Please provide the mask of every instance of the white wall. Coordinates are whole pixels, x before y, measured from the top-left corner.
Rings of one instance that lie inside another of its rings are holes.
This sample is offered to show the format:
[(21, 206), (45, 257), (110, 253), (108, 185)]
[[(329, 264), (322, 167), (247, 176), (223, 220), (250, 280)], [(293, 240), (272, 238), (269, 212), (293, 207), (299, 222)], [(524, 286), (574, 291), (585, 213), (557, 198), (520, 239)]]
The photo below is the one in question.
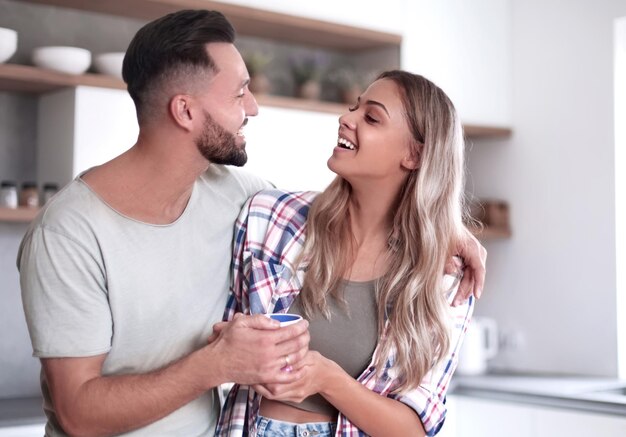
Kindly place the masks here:
[(613, 376), (617, 374), (615, 226), (613, 68), (613, 19), (626, 15), (626, 3), (622, 0), (514, 0), (513, 5), (513, 97), (514, 137), (509, 143), (477, 144), (470, 154), (470, 167), (477, 194), (510, 200), (514, 235), (510, 241), (487, 243), (489, 254), (489, 272), (485, 296), (479, 304), (477, 313), (495, 315), (506, 329), (519, 329), (524, 340), (518, 349), (504, 354), (496, 364), (523, 371), (580, 373)]
[(511, 50), (511, 0), (476, 0), (472, 1), (456, 0), (408, 0), (405, 16), (405, 30), (402, 51), (402, 67), (421, 74), (435, 82), (447, 93), (454, 103), (464, 123), (508, 126), (512, 123), (511, 104), (512, 55)]
[(338, 126), (338, 115), (265, 107), (261, 107), (258, 116), (250, 119), (245, 131), (247, 143), (248, 162), (244, 168), (272, 182), (276, 187), (295, 191), (300, 190), (323, 190), (335, 176), (328, 168), (326, 164), (337, 142)]
[(626, 379), (626, 170), (626, 46), (626, 16), (615, 21), (615, 48), (616, 64), (614, 81), (616, 90), (615, 113), (615, 133), (616, 137), (615, 152), (615, 180), (616, 190), (615, 194), (616, 210), (616, 239), (617, 291), (618, 348), (619, 360), (619, 374)]

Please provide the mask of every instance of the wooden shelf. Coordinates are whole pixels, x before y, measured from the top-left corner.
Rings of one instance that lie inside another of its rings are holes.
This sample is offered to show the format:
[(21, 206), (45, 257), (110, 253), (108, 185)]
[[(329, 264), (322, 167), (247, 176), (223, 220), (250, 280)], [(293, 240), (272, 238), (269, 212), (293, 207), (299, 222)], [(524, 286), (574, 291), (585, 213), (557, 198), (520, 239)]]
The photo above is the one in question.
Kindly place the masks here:
[[(10, 64), (0, 64), (0, 91), (5, 91), (35, 93), (42, 93), (57, 90), (67, 87), (88, 86), (118, 89), (126, 89), (125, 83), (121, 80), (111, 76), (92, 74), (72, 75), (26, 65)], [(273, 107), (330, 113), (339, 115), (345, 112), (349, 105), (339, 103), (299, 99), (290, 97), (267, 95), (256, 95), (257, 100), (260, 105)], [(502, 137), (509, 137), (511, 129), (472, 125), (464, 126), (466, 138)]]
[(13, 208), (8, 208), (0, 207), (0, 222), (8, 222), (27, 223), (34, 219), (38, 212), (39, 212), (39, 208), (30, 208), (20, 207), (15, 209)]
[(210, 0), (43, 0), (24, 0), (34, 3), (71, 8), (94, 12), (147, 20), (151, 20), (180, 9), (202, 9), (219, 10), (230, 20), (239, 34), (259, 37), (343, 51), (365, 50), (393, 46), (401, 47), (402, 35), (377, 31), (323, 21)]
[(72, 75), (51, 70), (43, 69), (31, 66), (14, 64), (0, 64), (0, 91), (28, 92), (29, 93), (41, 93), (56, 90), (67, 87), (75, 87), (80, 85), (109, 88), (122, 89), (127, 89), (124, 82), (112, 76), (93, 74)]
[[(0, 207), (0, 222), (28, 223), (33, 220), (39, 211), (39, 208), (28, 208), (20, 207), (16, 209), (10, 208), (4, 208)], [(490, 227), (485, 227), (481, 230), (477, 228), (470, 228), (473, 234), (480, 240), (506, 239), (511, 237), (511, 233), (510, 229), (501, 229)]]
[[(4, 208), (0, 207), (0, 222), (27, 223), (34, 219), (39, 211), (39, 208), (26, 208), (22, 207), (16, 208)], [(485, 226), (482, 230), (477, 228), (470, 228), (473, 234), (480, 240), (493, 240), (511, 238), (511, 229), (501, 229)]]
[[(39, 208), (28, 208), (20, 207), (16, 209), (10, 208), (4, 208), (0, 207), (0, 222), (24, 223), (28, 223), (33, 220), (39, 211)], [(510, 229), (501, 229), (490, 227), (484, 227), (482, 230), (477, 228), (470, 228), (471, 232), (481, 241), (502, 239), (506, 239), (510, 238), (512, 234)]]
[[(344, 51), (365, 50), (393, 46), (399, 49), (402, 41), (402, 35), (376, 31), (258, 9), (208, 0), (23, 0), (32, 3), (76, 9), (119, 16), (150, 20), (180, 9), (215, 9), (224, 13), (231, 21), (240, 34), (321, 47)], [(71, 75), (22, 65), (0, 64), (0, 91), (12, 91), (40, 93), (62, 88), (83, 85), (119, 89), (126, 89), (125, 83), (116, 78), (97, 74)], [(257, 96), (258, 104), (274, 107), (340, 114), (346, 111), (346, 104), (305, 100), (278, 96)], [(468, 125), (464, 127), (466, 138), (508, 138), (511, 134), (511, 129), (499, 127)]]

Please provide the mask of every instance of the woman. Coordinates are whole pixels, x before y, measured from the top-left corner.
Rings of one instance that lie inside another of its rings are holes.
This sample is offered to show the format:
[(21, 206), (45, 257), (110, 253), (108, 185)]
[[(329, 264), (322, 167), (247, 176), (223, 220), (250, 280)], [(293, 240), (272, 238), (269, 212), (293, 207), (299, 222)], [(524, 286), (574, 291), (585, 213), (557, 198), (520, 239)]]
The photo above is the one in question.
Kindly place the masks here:
[[(233, 286), (226, 313), (227, 320), (239, 313), (297, 312), (309, 319), (311, 340), (308, 353), (301, 363), (304, 377), (289, 385), (234, 387), (229, 394), (216, 435), (286, 436), (291, 435), (393, 436), (434, 435), (443, 424), (445, 391), (455, 366), (461, 340), (473, 308), (472, 298), (457, 306), (451, 306), (458, 282), (442, 274), (448, 257), (466, 231), (462, 223), (463, 158), (464, 150), (461, 126), (452, 103), (441, 90), (425, 78), (402, 71), (391, 71), (381, 74), (346, 115), (340, 116), (339, 139), (327, 166), (338, 176), (323, 193), (267, 191), (255, 195), (241, 213), (236, 232)], [(297, 357), (285, 357), (285, 372)]]

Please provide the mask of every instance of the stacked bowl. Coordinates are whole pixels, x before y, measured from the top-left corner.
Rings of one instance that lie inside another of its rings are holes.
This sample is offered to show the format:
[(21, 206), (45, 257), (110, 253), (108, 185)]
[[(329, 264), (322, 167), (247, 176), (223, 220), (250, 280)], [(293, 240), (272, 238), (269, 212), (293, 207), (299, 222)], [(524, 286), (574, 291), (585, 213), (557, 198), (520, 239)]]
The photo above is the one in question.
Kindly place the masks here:
[(91, 64), (91, 51), (82, 48), (66, 46), (46, 46), (35, 48), (32, 53), (32, 60), (35, 66), (70, 74), (81, 74), (87, 71)]
[(10, 59), (16, 51), (17, 47), (17, 32), (12, 29), (4, 28), (0, 27), (0, 63), (3, 63)]

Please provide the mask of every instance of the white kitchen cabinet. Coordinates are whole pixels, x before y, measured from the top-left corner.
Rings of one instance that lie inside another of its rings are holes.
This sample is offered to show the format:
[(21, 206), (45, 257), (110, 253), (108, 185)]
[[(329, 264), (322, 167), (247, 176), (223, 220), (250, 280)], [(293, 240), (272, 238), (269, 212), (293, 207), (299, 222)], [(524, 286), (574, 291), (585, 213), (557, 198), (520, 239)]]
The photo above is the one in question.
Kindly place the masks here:
[(74, 88), (68, 88), (45, 94), (40, 96), (38, 111), (37, 169), (38, 179), (41, 183), (54, 182), (62, 186), (69, 182), (80, 172), (93, 166), (101, 164), (122, 153), (135, 143), (138, 133), (135, 109), (131, 98), (125, 90), (81, 86)]
[(453, 401), (453, 408), (451, 412), (452, 425), (448, 428), (449, 422), (445, 425), (438, 437), (590, 437), (594, 436), (611, 437), (624, 437), (626, 433), (626, 417), (528, 404), (497, 400), (492, 400), (462, 396), (449, 396)]
[(445, 435), (448, 437), (533, 437), (532, 420), (534, 409), (525, 405), (459, 396), (450, 396), (454, 401), (454, 434)]
[(534, 419), (536, 432), (535, 437), (589, 437), (593, 436), (612, 437), (624, 437), (626, 434), (626, 417), (614, 416), (601, 414), (547, 408), (545, 409), (537, 409), (534, 414)]
[(45, 423), (40, 424), (26, 425), (17, 426), (0, 427), (0, 437), (40, 437), (44, 435), (45, 431)]

